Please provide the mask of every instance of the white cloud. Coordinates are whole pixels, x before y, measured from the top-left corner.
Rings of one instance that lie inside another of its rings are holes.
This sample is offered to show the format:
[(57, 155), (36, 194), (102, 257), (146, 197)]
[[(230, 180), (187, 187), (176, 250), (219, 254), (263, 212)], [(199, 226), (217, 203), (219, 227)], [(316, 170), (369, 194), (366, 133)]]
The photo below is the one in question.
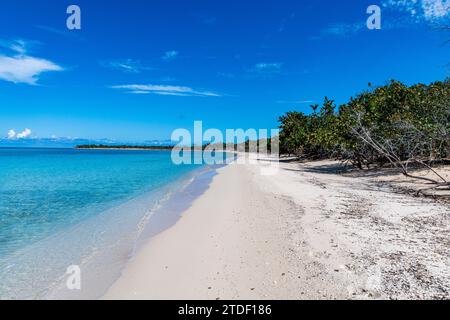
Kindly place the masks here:
[(448, 15), (449, 15), (450, 9), (450, 1), (448, 0), (422, 0), (422, 7), (424, 14), (425, 18), (429, 20), (442, 18)]
[(105, 67), (116, 69), (124, 72), (131, 73), (139, 73), (146, 70), (150, 70), (154, 69), (143, 65), (140, 61), (131, 59), (126, 59), (124, 60), (116, 60), (105, 62), (101, 62), (101, 65)]
[(61, 71), (64, 69), (50, 61), (44, 59), (36, 58), (29, 56), (21, 56), (9, 57), (0, 55), (0, 79), (11, 82), (16, 83), (24, 83), (32, 85), (36, 84), (38, 80), (39, 75), (44, 72), (53, 71)]
[[(388, 30), (409, 27), (418, 24), (427, 24), (437, 22), (450, 16), (450, 0), (382, 0), (381, 5), (383, 7), (382, 16), (382, 30)], [(361, 21), (353, 23), (341, 23), (333, 24), (322, 30), (321, 36), (313, 37), (313, 39), (319, 39), (324, 35), (347, 36), (356, 34), (366, 30), (366, 21)]]
[(209, 97), (220, 97), (221, 95), (215, 92), (199, 90), (195, 90), (189, 87), (181, 86), (157, 85), (153, 85), (132, 84), (128, 85), (118, 85), (110, 87), (114, 89), (119, 89), (126, 90), (126, 92), (134, 94), (154, 94), (159, 95), (182, 96), (186, 96)]
[(384, 0), (382, 3), (383, 7), (394, 10), (407, 13), (412, 17), (418, 22), (423, 21), (432, 22), (450, 16), (450, 0)]
[(40, 58), (33, 57), (26, 54), (26, 42), (21, 40), (17, 40), (9, 43), (5, 42), (0, 42), (0, 46), (5, 47), (15, 52), (15, 55), (4, 55), (0, 54), (0, 79), (15, 83), (24, 83), (32, 85), (35, 85), (39, 79), (39, 75), (44, 72), (55, 71), (61, 71), (64, 69), (56, 64), (48, 60)]
[(30, 129), (27, 128), (22, 131), (23, 132), (15, 133), (17, 132), (13, 129), (11, 129), (9, 130), (7, 135), (8, 139), (23, 139), (28, 138), (30, 137), (32, 132)]
[(11, 129), (8, 131), (7, 137), (8, 135), (8, 139), (14, 139), (16, 137), (16, 133), (15, 130)]
[(28, 138), (31, 134), (32, 133), (30, 129), (26, 128), (25, 130), (20, 133), (19, 133), (15, 136), (19, 139)]
[(129, 93), (136, 94), (149, 94), (150, 92), (151, 91), (137, 90), (133, 90), (129, 91)]
[(169, 51), (165, 52), (165, 53), (162, 57), (162, 59), (166, 61), (170, 61), (176, 59), (178, 56), (179, 52), (177, 51), (171, 50), (173, 51)]

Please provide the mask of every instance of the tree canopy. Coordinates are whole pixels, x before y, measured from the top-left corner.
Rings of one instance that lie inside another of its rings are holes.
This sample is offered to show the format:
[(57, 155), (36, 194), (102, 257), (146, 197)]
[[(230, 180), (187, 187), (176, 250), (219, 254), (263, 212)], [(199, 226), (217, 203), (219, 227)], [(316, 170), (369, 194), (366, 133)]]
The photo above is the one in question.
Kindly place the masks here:
[(388, 162), (405, 170), (409, 162), (417, 162), (429, 166), (438, 161), (448, 160), (450, 153), (450, 78), (444, 81), (432, 83), (428, 85), (420, 84), (409, 86), (397, 81), (392, 81), (387, 85), (367, 90), (352, 98), (346, 103), (337, 108), (333, 100), (325, 97), (322, 106), (314, 105), (310, 114), (295, 111), (289, 112), (279, 118), (280, 126), (280, 152), (308, 159), (337, 158), (351, 161), (360, 168), (376, 165), (381, 166)]

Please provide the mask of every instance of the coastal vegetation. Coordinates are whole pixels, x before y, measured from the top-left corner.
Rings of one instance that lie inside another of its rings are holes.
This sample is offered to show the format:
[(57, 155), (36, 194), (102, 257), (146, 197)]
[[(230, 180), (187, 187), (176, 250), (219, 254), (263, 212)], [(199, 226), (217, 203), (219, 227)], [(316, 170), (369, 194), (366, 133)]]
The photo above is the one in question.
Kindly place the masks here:
[[(322, 105), (311, 105), (312, 112), (308, 114), (296, 111), (288, 112), (279, 118), (280, 126), (280, 152), (306, 159), (318, 159), (333, 158), (349, 162), (361, 169), (378, 167), (379, 168), (389, 165), (397, 169), (406, 176), (418, 179), (424, 179), (431, 183), (433, 188), (450, 188), (450, 182), (432, 168), (437, 164), (448, 164), (450, 155), (450, 78), (427, 85), (421, 84), (409, 86), (397, 81), (392, 81), (386, 85), (374, 88), (369, 83), (369, 89), (353, 97), (347, 102), (337, 107), (334, 101), (326, 97)], [(417, 176), (413, 174), (411, 168), (423, 167), (433, 172), (433, 178)]]

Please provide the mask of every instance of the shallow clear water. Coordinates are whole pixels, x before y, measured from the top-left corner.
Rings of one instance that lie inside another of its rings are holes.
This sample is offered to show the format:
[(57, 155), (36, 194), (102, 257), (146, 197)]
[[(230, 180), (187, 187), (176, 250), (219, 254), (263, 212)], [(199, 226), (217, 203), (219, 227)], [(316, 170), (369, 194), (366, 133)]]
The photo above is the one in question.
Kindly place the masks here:
[[(121, 264), (128, 256), (133, 245), (148, 219), (151, 212), (169, 195), (186, 186), (201, 166), (189, 165), (175, 166), (170, 159), (170, 151), (137, 151), (46, 149), (0, 149), (0, 298), (42, 298), (64, 289), (60, 282), (64, 277), (67, 266), (74, 264), (84, 266), (84, 293), (76, 292), (77, 297), (96, 297), (118, 271)], [(111, 266), (110, 270), (104, 270), (105, 265)], [(73, 296), (72, 291), (65, 296)], [(62, 295), (55, 293), (53, 297)]]

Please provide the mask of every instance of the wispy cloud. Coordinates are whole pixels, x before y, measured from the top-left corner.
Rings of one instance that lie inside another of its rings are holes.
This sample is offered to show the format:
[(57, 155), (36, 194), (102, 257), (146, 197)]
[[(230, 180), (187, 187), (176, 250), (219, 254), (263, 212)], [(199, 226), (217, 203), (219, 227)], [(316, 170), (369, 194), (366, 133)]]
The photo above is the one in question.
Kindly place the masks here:
[(422, 0), (422, 8), (424, 12), (424, 17), (427, 19), (440, 19), (446, 17), (448, 17), (450, 13), (450, 1), (448, 0)]
[(269, 78), (280, 75), (282, 74), (282, 70), (283, 64), (278, 62), (261, 62), (263, 63), (258, 63), (253, 66), (245, 71), (244, 76), (244, 78), (248, 79), (261, 78)]
[(110, 88), (123, 90), (128, 93), (135, 94), (154, 94), (158, 95), (179, 96), (213, 97), (220, 97), (221, 95), (212, 91), (196, 90), (192, 88), (183, 86), (158, 85), (154, 85), (148, 84), (149, 85), (137, 84), (131, 84), (127, 85), (119, 85), (113, 86)]
[(263, 62), (265, 63), (258, 63), (253, 67), (252, 71), (261, 74), (266, 74), (264, 75), (272, 74), (276, 74), (280, 73), (283, 65), (282, 63), (276, 62), (269, 63)]
[(132, 73), (140, 73), (147, 70), (151, 70), (155, 69), (144, 65), (138, 60), (128, 59), (124, 59), (126, 60), (118, 60), (104, 61), (100, 62), (101, 65), (105, 67), (115, 69), (123, 72)]
[(340, 36), (346, 36), (354, 34), (364, 30), (365, 26), (365, 22), (361, 22), (359, 23), (354, 23), (350, 24), (340, 23), (331, 25), (326, 28), (321, 32), (324, 34)]
[(256, 69), (260, 71), (265, 71), (269, 70), (271, 71), (276, 70), (280, 70), (282, 66), (282, 64), (280, 63), (259, 63), (255, 65), (255, 69)]
[(66, 36), (70, 35), (70, 32), (65, 31), (55, 28), (49, 26), (41, 25), (36, 25), (35, 27), (42, 30), (50, 32), (56, 34), (64, 36)]
[(19, 139), (25, 139), (30, 137), (32, 133), (32, 132), (30, 129), (26, 128), (21, 132), (15, 133), (17, 132), (13, 129), (10, 129), (7, 134), (7, 138), (10, 140)]
[(173, 51), (169, 51), (165, 52), (163, 56), (162, 57), (163, 60), (166, 61), (170, 61), (176, 59), (178, 57), (179, 53), (178, 51), (172, 50)]
[[(381, 2), (382, 12), (382, 30), (388, 30), (411, 27), (422, 24), (431, 24), (442, 21), (450, 16), (450, 0), (384, 0)], [(323, 35), (346, 36), (350, 36), (367, 30), (365, 20), (352, 23), (340, 23), (332, 24), (322, 30), (321, 35), (313, 38), (320, 39)]]
[(9, 46), (9, 49), (19, 54), (25, 54), (27, 50), (27, 43), (23, 40), (16, 40), (12, 42), (11, 42)]
[(42, 25), (35, 25), (36, 28), (44, 31), (49, 32), (53, 34), (66, 37), (80, 40), (84, 40), (84, 39), (79, 33), (73, 32), (67, 29), (63, 29), (55, 28), (50, 26)]
[(406, 13), (412, 17), (417, 22), (425, 21), (430, 22), (434, 22), (450, 16), (450, 0), (382, 0), (382, 6), (388, 9)]
[(31, 41), (20, 39), (10, 40), (6, 40), (0, 39), (0, 47), (1, 49), (9, 51), (9, 53), (20, 54), (24, 54), (29, 51), (30, 51), (30, 49), (38, 45), (40, 43), (36, 41)]
[(41, 73), (53, 71), (63, 71), (62, 67), (48, 60), (27, 55), (27, 51), (28, 43), (23, 40), (16, 40), (11, 42), (0, 41), (0, 46), (13, 52), (12, 54), (8, 55), (0, 54), (0, 79), (6, 81), (16, 83), (23, 83), (31, 85), (36, 85), (39, 79)]

